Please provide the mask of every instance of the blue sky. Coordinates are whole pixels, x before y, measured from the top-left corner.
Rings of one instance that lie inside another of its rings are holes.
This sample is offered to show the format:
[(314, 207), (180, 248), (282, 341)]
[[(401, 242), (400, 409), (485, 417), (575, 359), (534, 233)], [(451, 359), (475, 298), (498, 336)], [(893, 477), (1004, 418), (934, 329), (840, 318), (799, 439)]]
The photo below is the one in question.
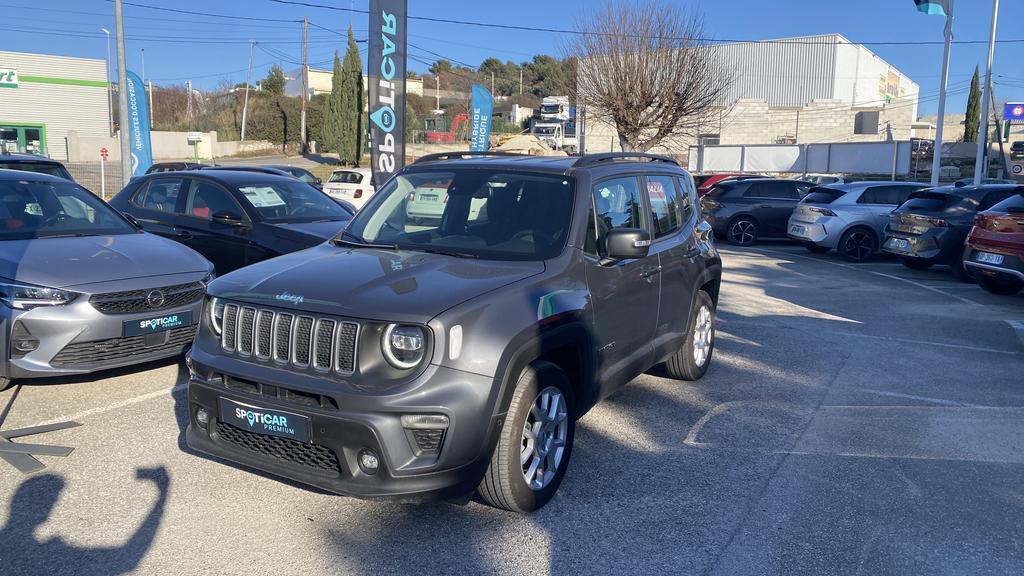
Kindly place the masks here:
[[(278, 62), (287, 70), (296, 68), (300, 57), (301, 25), (289, 21), (308, 16), (315, 25), (344, 32), (350, 21), (359, 39), (366, 37), (367, 15), (277, 4), (267, 0), (179, 0), (171, 4), (158, 0), (125, 0), (186, 10), (271, 19), (276, 21), (245, 21), (167, 13), (126, 5), (126, 34), (128, 40), (128, 67), (141, 73), (141, 49), (145, 50), (146, 75), (157, 83), (181, 83), (190, 78), (198, 87), (211, 88), (223, 80), (238, 82), (245, 79), (249, 39), (256, 39), (267, 49), (254, 52), (255, 76), (262, 77), (272, 63)], [(860, 0), (843, 3), (819, 0), (742, 0), (694, 1), (676, 0), (680, 4), (704, 13), (708, 34), (723, 39), (762, 39), (838, 32), (857, 42), (941, 41), (944, 18), (917, 13), (911, 0)], [(0, 49), (104, 58), (106, 48), (101, 26), (113, 30), (113, 3), (105, 0), (1, 0)], [(411, 20), (409, 41), (420, 47), (419, 55), (432, 58), (425, 50), (475, 65), (489, 56), (520, 62), (537, 53), (560, 54), (564, 38), (557, 34), (484, 28)], [(597, 1), (566, 0), (485, 2), (479, 0), (409, 1), (411, 15), (564, 28), (571, 28), (578, 14)], [(935, 113), (942, 46), (873, 45), (868, 47), (921, 85), (921, 113)], [(1024, 42), (997, 45), (994, 69), (997, 99), (1024, 100)], [(987, 40), (992, 4), (987, 0), (957, 0), (956, 40)], [(975, 65), (983, 65), (986, 55), (985, 43), (953, 45), (950, 84), (968, 82)], [(343, 36), (313, 26), (310, 30), (310, 63), (328, 68), (334, 49), (343, 48)], [(1020, 1), (1002, 1), (998, 40), (1021, 40)], [(367, 9), (367, 0), (310, 0), (315, 3)], [(947, 111), (963, 112), (966, 93), (951, 95)], [(410, 68), (421, 71), (427, 66), (410, 61)]]

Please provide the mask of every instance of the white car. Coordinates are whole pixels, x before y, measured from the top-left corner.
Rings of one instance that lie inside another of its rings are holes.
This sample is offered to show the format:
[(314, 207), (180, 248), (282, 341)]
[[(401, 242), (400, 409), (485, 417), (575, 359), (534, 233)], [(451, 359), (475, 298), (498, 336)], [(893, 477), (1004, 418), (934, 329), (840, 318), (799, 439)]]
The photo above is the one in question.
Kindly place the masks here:
[(357, 209), (362, 207), (365, 202), (374, 194), (375, 189), (372, 183), (372, 177), (371, 170), (367, 168), (348, 168), (334, 170), (329, 178), (322, 186), (324, 192), (333, 197), (347, 201), (354, 205)]

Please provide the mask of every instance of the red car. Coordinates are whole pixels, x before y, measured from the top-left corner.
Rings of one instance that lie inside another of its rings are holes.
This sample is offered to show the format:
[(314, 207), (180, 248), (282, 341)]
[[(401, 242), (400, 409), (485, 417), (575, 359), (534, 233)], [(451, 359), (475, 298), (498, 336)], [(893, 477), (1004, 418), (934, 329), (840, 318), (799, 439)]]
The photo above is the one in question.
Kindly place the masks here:
[(973, 227), (965, 243), (964, 260), (965, 267), (972, 272), (980, 285), (991, 293), (1007, 295), (1016, 293), (1024, 289), (1024, 186), (1017, 188), (1017, 193), (976, 216)]
[(697, 186), (697, 196), (698, 200), (704, 196), (713, 186), (724, 181), (731, 180), (739, 180), (753, 178), (762, 178), (763, 176), (755, 174), (736, 173), (726, 172), (707, 174), (695, 176), (695, 182)]

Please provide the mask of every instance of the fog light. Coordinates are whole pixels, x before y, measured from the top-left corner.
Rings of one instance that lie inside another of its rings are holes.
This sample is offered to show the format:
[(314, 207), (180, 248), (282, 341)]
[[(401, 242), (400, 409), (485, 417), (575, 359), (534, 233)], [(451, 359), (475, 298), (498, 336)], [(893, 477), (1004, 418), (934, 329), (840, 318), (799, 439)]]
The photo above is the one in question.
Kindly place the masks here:
[(37, 349), (40, 343), (38, 339), (34, 338), (24, 325), (19, 321), (14, 324), (11, 335), (11, 351), (10, 353), (12, 358), (19, 358)]
[(209, 412), (205, 408), (199, 407), (196, 412), (196, 420), (198, 424), (204, 428), (208, 427), (209, 419)]
[(362, 449), (358, 455), (359, 465), (363, 472), (371, 475), (376, 473), (379, 467), (379, 459), (375, 452), (369, 449)]

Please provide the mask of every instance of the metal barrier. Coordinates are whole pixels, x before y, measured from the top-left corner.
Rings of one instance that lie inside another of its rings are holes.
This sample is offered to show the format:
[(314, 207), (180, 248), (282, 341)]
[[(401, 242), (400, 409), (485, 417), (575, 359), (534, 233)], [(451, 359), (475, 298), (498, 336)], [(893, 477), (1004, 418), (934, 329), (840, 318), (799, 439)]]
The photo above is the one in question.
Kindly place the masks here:
[(118, 193), (124, 186), (121, 173), (121, 166), (119, 161), (108, 161), (106, 162), (69, 162), (64, 164), (74, 180), (104, 200), (108, 200)]

